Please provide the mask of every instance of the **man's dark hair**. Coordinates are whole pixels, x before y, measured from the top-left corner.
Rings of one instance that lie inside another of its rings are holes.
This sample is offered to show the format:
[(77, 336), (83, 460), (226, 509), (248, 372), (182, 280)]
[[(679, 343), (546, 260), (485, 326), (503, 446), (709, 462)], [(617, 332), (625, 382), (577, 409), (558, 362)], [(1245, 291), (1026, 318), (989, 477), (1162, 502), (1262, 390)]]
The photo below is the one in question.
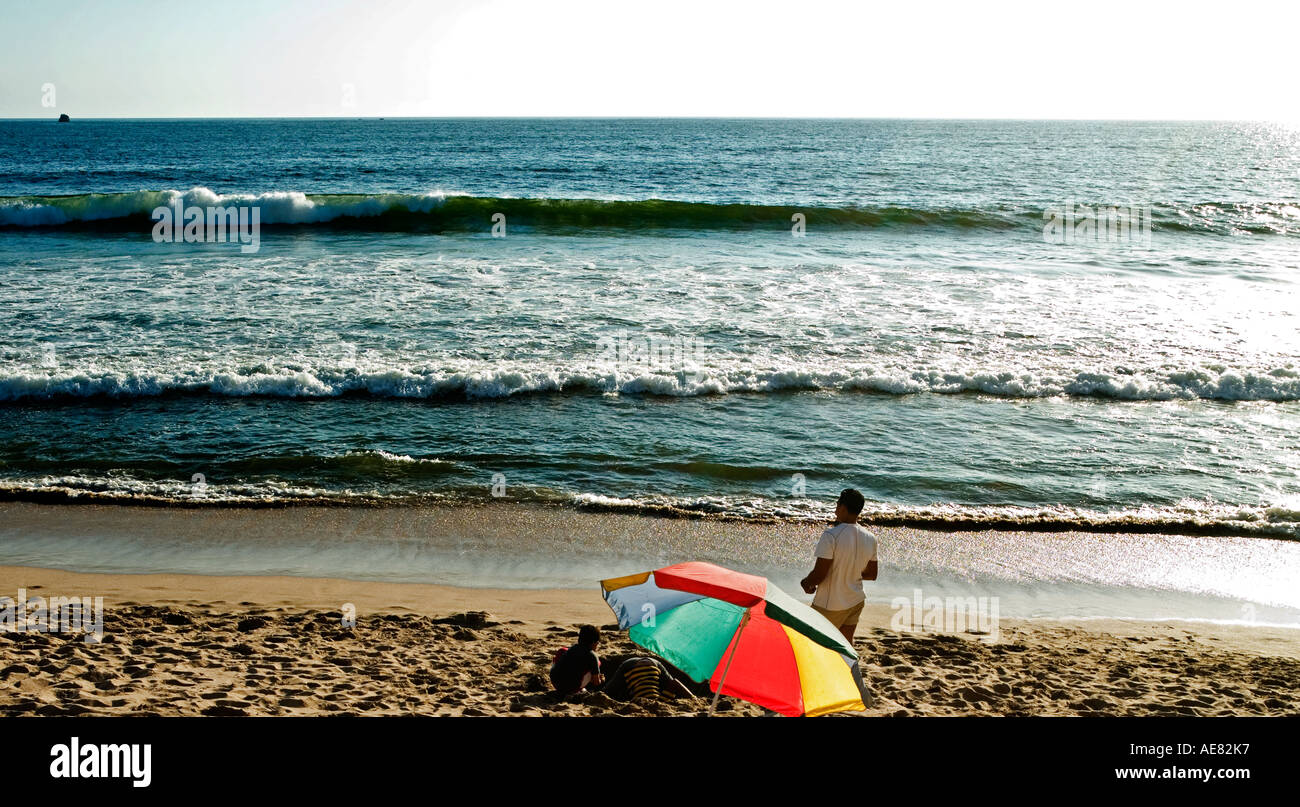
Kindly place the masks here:
[(862, 493), (855, 489), (850, 488), (842, 490), (837, 503), (843, 505), (850, 514), (856, 516), (860, 514), (865, 504), (865, 499)]
[(600, 642), (600, 632), (595, 626), (589, 625), (581, 625), (579, 632), (579, 644), (585, 647), (590, 647)]

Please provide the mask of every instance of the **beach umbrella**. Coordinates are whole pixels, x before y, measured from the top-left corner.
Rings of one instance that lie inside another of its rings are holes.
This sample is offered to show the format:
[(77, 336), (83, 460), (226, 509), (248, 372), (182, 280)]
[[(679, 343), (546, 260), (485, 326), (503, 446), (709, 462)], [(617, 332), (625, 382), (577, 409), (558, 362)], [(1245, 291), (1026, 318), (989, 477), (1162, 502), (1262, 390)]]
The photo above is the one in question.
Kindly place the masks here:
[(795, 600), (763, 577), (741, 573), (704, 562), (688, 562), (642, 573), (601, 581), (604, 598), (633, 642), (664, 658), (697, 682), (707, 681), (714, 694), (711, 712), (723, 693), (789, 716), (813, 716), (840, 711), (865, 709), (855, 649), (834, 626), (810, 607)]

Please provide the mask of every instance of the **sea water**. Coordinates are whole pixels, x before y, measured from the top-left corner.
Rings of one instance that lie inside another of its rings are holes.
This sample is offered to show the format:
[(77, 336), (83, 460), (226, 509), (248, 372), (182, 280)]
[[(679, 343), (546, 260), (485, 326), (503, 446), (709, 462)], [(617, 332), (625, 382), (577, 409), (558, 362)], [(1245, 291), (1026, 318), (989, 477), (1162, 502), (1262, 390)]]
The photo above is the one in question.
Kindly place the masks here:
[[(870, 519), (935, 527), (1039, 526), (1300, 537), (1300, 130), (1257, 123), (810, 120), (519, 120), (235, 120), (0, 122), (0, 487), (7, 498), (192, 503), (537, 501), (579, 507), (797, 520), (823, 517), (841, 487), (862, 490)], [(256, 209), (259, 240), (160, 238), (157, 209)]]

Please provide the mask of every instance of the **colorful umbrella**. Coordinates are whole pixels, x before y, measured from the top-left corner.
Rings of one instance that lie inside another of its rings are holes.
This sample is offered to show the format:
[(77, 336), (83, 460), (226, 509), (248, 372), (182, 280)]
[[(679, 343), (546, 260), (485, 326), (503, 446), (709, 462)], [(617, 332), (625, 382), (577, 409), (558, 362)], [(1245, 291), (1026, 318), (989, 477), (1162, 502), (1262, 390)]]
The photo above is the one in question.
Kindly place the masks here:
[(605, 600), (635, 643), (661, 656), (696, 681), (707, 681), (715, 693), (714, 707), (721, 693), (734, 696), (786, 715), (820, 715), (838, 711), (865, 710), (855, 649), (824, 617), (762, 577), (740, 573), (708, 563), (690, 562), (601, 582)]

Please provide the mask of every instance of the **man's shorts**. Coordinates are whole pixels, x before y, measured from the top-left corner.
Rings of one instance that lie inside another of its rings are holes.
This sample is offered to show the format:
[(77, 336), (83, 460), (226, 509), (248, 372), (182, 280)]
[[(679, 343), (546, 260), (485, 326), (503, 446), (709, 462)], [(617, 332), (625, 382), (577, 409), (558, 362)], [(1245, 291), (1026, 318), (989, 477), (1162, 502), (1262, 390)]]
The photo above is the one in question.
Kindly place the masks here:
[(825, 617), (832, 625), (838, 629), (846, 625), (857, 625), (864, 603), (860, 601), (858, 604), (848, 609), (833, 611), (812, 604), (812, 608)]

